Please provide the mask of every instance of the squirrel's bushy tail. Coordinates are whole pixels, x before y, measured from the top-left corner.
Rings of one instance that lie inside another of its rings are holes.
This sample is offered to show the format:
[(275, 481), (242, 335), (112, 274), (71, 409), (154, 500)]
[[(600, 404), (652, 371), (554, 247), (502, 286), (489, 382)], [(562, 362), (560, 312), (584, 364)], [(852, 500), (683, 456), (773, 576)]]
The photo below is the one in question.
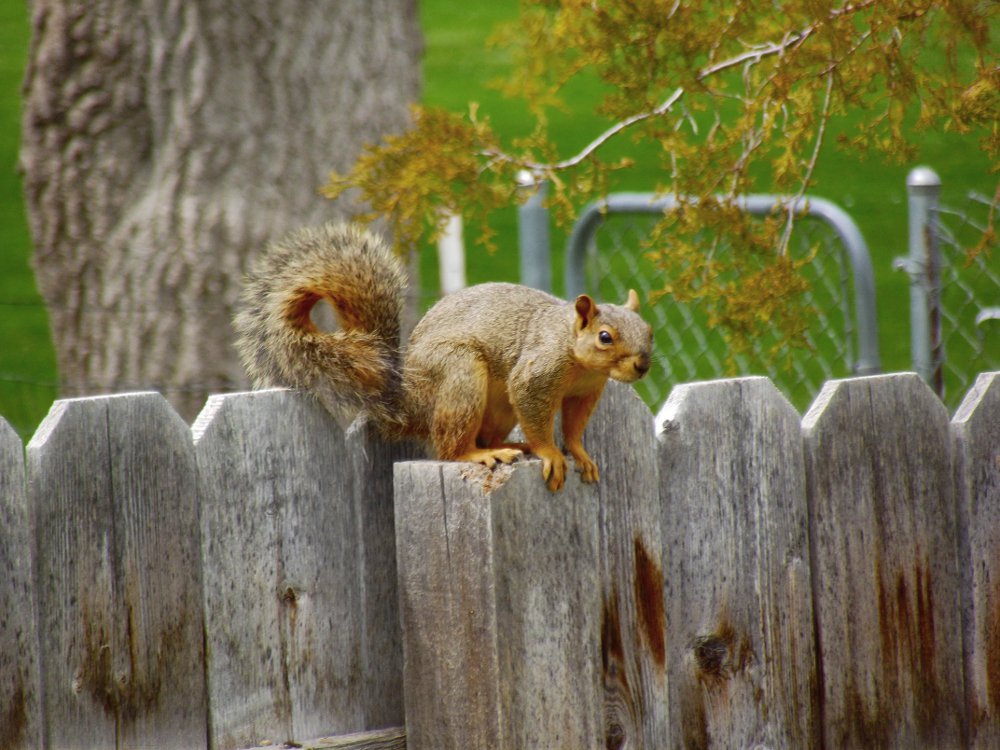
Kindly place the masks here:
[[(346, 224), (330, 223), (318, 227), (298, 230), (270, 246), (248, 272), (241, 297), (241, 308), (234, 322), (237, 337), (236, 346), (244, 366), (255, 387), (292, 387), (314, 392), (330, 412), (345, 420), (362, 410), (385, 432), (400, 433), (405, 425), (400, 384), (400, 316), (407, 279), (401, 262), (381, 240), (369, 233)], [(315, 303), (325, 299), (337, 314), (339, 330), (321, 331), (310, 317)]]

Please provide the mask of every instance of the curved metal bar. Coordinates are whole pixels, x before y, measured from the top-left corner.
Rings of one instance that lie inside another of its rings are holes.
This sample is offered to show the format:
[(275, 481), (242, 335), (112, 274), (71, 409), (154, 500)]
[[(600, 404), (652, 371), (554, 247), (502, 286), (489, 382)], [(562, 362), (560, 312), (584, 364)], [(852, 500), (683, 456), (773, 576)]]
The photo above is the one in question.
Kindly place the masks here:
[[(856, 375), (867, 375), (881, 372), (878, 341), (874, 276), (868, 247), (858, 226), (844, 210), (830, 200), (814, 197), (796, 199), (794, 209), (797, 213), (824, 221), (837, 235), (847, 254), (853, 273), (858, 354), (854, 369)], [(586, 255), (592, 244), (594, 236), (608, 214), (616, 213), (658, 214), (677, 208), (678, 202), (674, 195), (657, 196), (651, 193), (616, 193), (586, 206), (575, 224), (568, 239), (565, 263), (565, 295), (570, 298), (584, 292), (586, 284), (584, 270)], [(737, 198), (738, 205), (753, 216), (766, 216), (788, 205), (790, 197), (766, 194), (751, 194)]]

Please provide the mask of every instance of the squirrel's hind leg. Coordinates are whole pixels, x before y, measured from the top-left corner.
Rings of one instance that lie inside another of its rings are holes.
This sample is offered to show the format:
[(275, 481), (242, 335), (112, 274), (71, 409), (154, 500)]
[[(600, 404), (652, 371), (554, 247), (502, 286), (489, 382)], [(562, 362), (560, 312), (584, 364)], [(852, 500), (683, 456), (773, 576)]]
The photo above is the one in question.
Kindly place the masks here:
[(510, 449), (526, 453), (530, 450), (527, 442), (514, 442), (507, 439), (517, 423), (517, 418), (510, 401), (506, 381), (491, 378), (488, 382), (487, 401), (483, 417), (476, 440), (477, 448)]
[[(490, 383), (486, 364), (471, 355), (458, 363), (452, 363), (437, 389), (431, 429), (431, 438), (437, 457), (442, 460), (462, 461), (480, 463), (491, 468), (497, 463), (509, 464), (521, 456), (523, 451), (515, 447), (487, 445), (480, 448), (477, 442), (484, 427), (484, 420), (491, 435), (503, 430), (504, 417), (493, 409), (486, 417), (490, 399)], [(512, 420), (506, 431), (508, 434), (514, 425)]]

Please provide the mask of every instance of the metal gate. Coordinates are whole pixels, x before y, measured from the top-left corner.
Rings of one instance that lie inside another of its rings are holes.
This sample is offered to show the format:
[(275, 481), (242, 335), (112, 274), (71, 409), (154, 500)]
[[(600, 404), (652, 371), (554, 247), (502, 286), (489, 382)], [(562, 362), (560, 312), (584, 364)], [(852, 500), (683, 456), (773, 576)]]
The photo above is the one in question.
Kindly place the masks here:
[[(638, 384), (639, 393), (655, 410), (677, 383), (736, 375), (767, 374), (799, 408), (805, 408), (827, 379), (880, 372), (873, 272), (867, 246), (855, 222), (840, 207), (822, 198), (802, 198), (794, 205), (798, 218), (790, 250), (802, 257), (813, 254), (802, 270), (811, 288), (805, 298), (812, 319), (806, 336), (808, 347), (776, 358), (764, 353), (781, 343), (769, 336), (757, 341), (749, 355), (732, 356), (723, 332), (709, 324), (707, 315), (696, 307), (666, 297), (643, 310), (654, 329), (657, 363), (650, 377)], [(653, 225), (678, 203), (674, 197), (642, 193), (618, 193), (585, 208), (568, 240), (565, 270), (565, 292), (569, 298), (586, 291), (606, 300), (623, 300), (629, 288), (634, 288), (648, 301), (648, 292), (663, 288), (662, 274), (641, 251)], [(774, 195), (748, 195), (737, 200), (742, 209), (753, 216), (767, 217), (789, 200)]]

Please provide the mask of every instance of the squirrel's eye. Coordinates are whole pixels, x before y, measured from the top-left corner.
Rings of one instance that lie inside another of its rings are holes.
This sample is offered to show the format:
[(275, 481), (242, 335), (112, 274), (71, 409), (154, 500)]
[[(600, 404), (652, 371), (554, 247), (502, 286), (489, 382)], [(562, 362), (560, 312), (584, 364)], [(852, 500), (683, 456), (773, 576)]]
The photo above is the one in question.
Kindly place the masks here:
[(613, 338), (610, 332), (603, 330), (598, 333), (598, 338), (601, 343), (605, 345), (611, 345), (613, 342)]

